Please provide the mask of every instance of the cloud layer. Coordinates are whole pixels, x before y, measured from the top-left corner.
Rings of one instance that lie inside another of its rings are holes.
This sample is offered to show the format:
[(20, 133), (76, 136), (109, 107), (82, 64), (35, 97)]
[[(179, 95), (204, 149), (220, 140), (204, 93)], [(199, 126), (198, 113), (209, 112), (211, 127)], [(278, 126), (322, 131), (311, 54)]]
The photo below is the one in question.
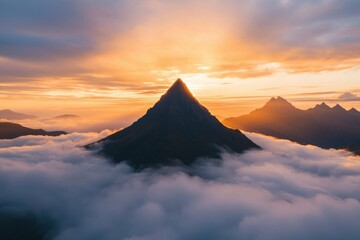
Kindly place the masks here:
[(77, 133), (53, 138), (49, 137), (25, 137), (9, 141), (0, 141), (0, 221), (6, 216), (26, 216), (37, 227), (41, 226), (47, 239), (129, 239), (133, 240), (194, 239), (360, 239), (360, 207), (360, 166), (359, 159), (344, 151), (324, 150), (310, 146), (303, 146), (254, 134), (248, 135), (265, 150), (260, 151), (251, 151), (241, 155), (224, 153), (222, 162), (209, 159), (201, 161), (192, 168), (165, 168), (137, 173), (133, 173), (129, 167), (124, 164), (113, 166), (103, 159), (83, 150), (79, 146), (105, 136), (111, 132), (105, 131), (99, 134), (93, 133), (81, 134)]

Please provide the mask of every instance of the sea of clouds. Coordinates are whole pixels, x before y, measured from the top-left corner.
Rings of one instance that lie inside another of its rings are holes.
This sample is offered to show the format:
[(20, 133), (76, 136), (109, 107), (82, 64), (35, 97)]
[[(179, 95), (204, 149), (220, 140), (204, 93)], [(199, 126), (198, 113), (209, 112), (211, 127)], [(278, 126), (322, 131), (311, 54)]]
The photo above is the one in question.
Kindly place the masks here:
[(77, 133), (56, 137), (30, 136), (0, 141), (0, 226), (0, 236), (27, 234), (29, 239), (41, 236), (45, 239), (68, 240), (110, 240), (115, 239), (137, 240), (248, 239), (265, 240), (293, 239), (360, 239), (360, 159), (344, 151), (326, 150), (311, 146), (302, 146), (288, 141), (275, 139), (255, 134), (246, 134), (254, 141), (261, 146), (264, 150), (250, 151), (240, 155), (224, 153), (221, 161), (208, 159), (204, 159), (191, 168), (172, 167), (134, 172), (125, 164), (112, 165), (109, 161), (79, 147), (108, 135), (111, 131), (104, 131), (100, 133)]

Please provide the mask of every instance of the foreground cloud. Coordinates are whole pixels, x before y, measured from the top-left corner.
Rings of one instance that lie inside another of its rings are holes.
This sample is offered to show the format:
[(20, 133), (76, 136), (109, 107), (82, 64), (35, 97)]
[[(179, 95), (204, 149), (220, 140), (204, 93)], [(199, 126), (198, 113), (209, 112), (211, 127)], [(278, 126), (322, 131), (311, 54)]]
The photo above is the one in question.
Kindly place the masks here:
[(9, 219), (17, 220), (26, 218), (28, 222), (32, 222), (39, 235), (43, 235), (48, 239), (104, 239), (153, 240), (170, 239), (360, 239), (360, 207), (360, 166), (359, 159), (344, 151), (324, 150), (310, 146), (301, 146), (287, 141), (274, 139), (249, 133), (249, 137), (265, 149), (261, 151), (251, 151), (241, 155), (224, 153), (222, 162), (208, 159), (201, 161), (191, 169), (177, 168), (163, 168), (134, 174), (126, 164), (112, 165), (104, 159), (77, 147), (105, 136), (111, 132), (105, 131), (99, 134), (93, 133), (82, 134), (76, 133), (59, 137), (25, 137), (10, 141), (0, 141), (0, 221), (9, 225)]

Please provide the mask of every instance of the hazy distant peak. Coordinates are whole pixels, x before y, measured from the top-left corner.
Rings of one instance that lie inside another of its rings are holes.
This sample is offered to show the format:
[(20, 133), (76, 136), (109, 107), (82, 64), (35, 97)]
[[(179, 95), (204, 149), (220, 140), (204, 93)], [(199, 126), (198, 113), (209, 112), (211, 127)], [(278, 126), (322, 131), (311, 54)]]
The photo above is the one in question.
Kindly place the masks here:
[(279, 95), (276, 99), (277, 101), (284, 102), (288, 102), (288, 101), (280, 96)]
[(15, 113), (15, 112), (9, 109), (2, 109), (4, 110), (0, 110), (0, 112), (5, 113)]
[(278, 97), (274, 98), (276, 97), (272, 97), (269, 101), (270, 102), (285, 103), (289, 103), (287, 100), (279, 96)]
[(294, 107), (290, 102), (283, 98), (279, 96), (277, 98), (273, 97), (266, 103), (264, 107), (267, 108), (272, 108), (277, 107), (275, 108), (282, 107), (289, 107), (294, 108)]
[(32, 115), (28, 115), (24, 114), (15, 112), (9, 109), (2, 109), (4, 110), (0, 110), (0, 119), (15, 120), (19, 120), (35, 118), (37, 117)]

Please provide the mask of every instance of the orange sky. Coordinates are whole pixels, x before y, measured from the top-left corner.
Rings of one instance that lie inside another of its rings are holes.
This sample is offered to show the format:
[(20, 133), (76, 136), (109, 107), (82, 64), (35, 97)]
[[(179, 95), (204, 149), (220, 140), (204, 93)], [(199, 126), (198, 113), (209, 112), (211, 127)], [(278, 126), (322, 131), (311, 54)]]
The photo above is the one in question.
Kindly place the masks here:
[(325, 100), (330, 106), (339, 103), (347, 108), (354, 107), (360, 108), (360, 18), (356, 9), (360, 8), (358, 1), (287, 1), (283, 0), (255, 1), (168, 1), (160, 0), (138, 1), (74, 1), (58, 0), (45, 4), (39, 0), (32, 0), (27, 3), (5, 0), (0, 15), (0, 107), (37, 115), (44, 118), (67, 113), (77, 114), (94, 124), (118, 121), (121, 127), (145, 112), (178, 77), (182, 78), (200, 101), (220, 118), (239, 115), (261, 106), (271, 97), (280, 95), (288, 99), (297, 107), (307, 108)]

